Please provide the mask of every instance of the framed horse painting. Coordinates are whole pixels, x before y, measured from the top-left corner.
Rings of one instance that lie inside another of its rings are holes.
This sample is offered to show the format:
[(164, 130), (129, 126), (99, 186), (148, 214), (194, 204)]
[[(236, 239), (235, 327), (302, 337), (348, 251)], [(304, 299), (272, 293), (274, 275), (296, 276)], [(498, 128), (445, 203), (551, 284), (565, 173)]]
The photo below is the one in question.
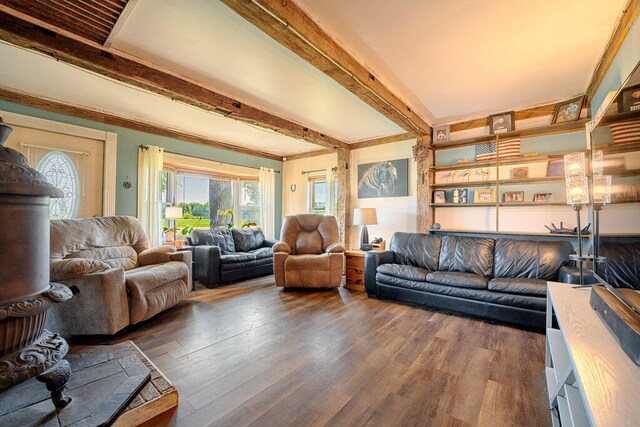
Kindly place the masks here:
[(395, 160), (383, 161), (358, 165), (358, 198), (403, 197), (408, 196), (408, 180), (409, 158)]

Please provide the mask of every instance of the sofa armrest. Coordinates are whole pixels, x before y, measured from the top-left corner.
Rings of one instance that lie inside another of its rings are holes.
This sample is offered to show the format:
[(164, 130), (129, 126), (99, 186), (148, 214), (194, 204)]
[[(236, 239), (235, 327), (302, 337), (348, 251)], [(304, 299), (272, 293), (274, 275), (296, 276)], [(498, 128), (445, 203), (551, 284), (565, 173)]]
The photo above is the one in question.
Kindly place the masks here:
[(171, 261), (170, 254), (175, 252), (175, 248), (172, 246), (160, 246), (158, 247), (151, 248), (143, 251), (138, 254), (138, 263), (140, 266), (144, 266), (163, 263)]
[(364, 276), (365, 284), (365, 289), (368, 294), (373, 295), (377, 295), (376, 271), (379, 265), (395, 262), (395, 252), (388, 250), (376, 251), (368, 251), (365, 255), (364, 266), (365, 278)]
[(276, 253), (280, 252), (282, 253), (291, 254), (291, 248), (286, 242), (282, 241), (278, 241), (273, 247), (273, 251)]
[(195, 275), (202, 284), (209, 288), (219, 285), (221, 281), (221, 273), (220, 269), (221, 259), (221, 252), (219, 246), (201, 245), (195, 246)]
[(279, 241), (276, 239), (264, 239), (264, 243), (262, 243), (262, 247), (265, 248), (271, 248)]
[[(580, 284), (580, 278), (579, 271), (578, 267), (574, 266), (563, 266), (559, 269), (558, 278), (558, 282), (570, 284)], [(591, 270), (584, 268), (583, 270), (584, 284), (593, 284), (597, 282)]]
[(330, 245), (325, 249), (325, 253), (342, 253), (345, 251), (344, 246), (342, 243), (335, 243)]
[(66, 337), (73, 335), (95, 335), (114, 334), (129, 325), (129, 306), (123, 268), (111, 268), (106, 270), (92, 273), (60, 282), (71, 289), (75, 296), (61, 304), (55, 304), (51, 307), (47, 321), (49, 329), (60, 333)]

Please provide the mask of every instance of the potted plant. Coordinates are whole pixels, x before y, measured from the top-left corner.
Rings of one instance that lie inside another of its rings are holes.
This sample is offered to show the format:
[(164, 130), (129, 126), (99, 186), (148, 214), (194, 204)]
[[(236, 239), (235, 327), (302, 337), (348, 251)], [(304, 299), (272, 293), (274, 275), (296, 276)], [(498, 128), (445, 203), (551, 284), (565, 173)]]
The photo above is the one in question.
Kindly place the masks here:
[[(181, 233), (185, 238), (190, 236), (194, 229), (197, 228), (200, 222), (204, 217), (205, 216), (199, 216), (196, 221), (193, 225), (188, 225), (184, 226), (181, 230)], [(183, 244), (182, 241), (178, 241), (176, 239), (176, 246), (178, 249), (178, 246), (181, 248)], [(179, 245), (178, 244), (178, 242), (180, 242)]]
[(228, 229), (232, 229), (234, 222), (234, 214), (233, 210), (229, 209), (225, 210), (219, 210), (218, 213), (218, 217), (219, 215), (221, 221), (226, 221), (226, 225)]

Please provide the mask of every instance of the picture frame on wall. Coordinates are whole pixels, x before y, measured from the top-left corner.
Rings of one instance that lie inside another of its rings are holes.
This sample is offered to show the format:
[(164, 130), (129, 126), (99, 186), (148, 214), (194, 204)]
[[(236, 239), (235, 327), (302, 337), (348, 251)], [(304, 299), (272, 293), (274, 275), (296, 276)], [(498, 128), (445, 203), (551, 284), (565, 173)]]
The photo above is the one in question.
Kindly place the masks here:
[(489, 116), (490, 134), (498, 134), (513, 131), (515, 128), (515, 112), (513, 111), (503, 113), (491, 115)]
[(433, 194), (433, 203), (436, 204), (442, 204), (446, 203), (446, 192), (443, 190), (435, 190)]
[(623, 112), (640, 111), (640, 85), (636, 85), (622, 91), (619, 97), (618, 102), (618, 110), (621, 114)]
[(358, 199), (371, 198), (404, 197), (408, 196), (409, 192), (409, 158), (403, 158), (405, 159), (389, 160), (357, 165), (358, 187), (357, 191)]
[(558, 159), (556, 160), (549, 160), (548, 165), (547, 172), (547, 176), (550, 177), (557, 177), (561, 176), (564, 177), (564, 160), (562, 159)]
[(495, 189), (476, 189), (474, 192), (474, 203), (495, 203)]
[(437, 126), (433, 128), (433, 142), (435, 143), (446, 142), (450, 140), (450, 126), (448, 125), (444, 125), (442, 126)]
[(585, 97), (584, 95), (556, 104), (552, 118), (552, 124), (576, 121), (579, 120), (581, 113)]
[(503, 202), (506, 203), (523, 203), (524, 201), (524, 191), (508, 191), (503, 193)]

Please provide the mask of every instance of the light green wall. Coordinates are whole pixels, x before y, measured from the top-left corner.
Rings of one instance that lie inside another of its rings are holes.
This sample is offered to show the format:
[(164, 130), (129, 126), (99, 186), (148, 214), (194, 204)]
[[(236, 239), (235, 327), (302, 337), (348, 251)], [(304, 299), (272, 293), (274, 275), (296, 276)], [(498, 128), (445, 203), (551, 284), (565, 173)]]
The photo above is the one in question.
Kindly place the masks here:
[(591, 102), (592, 115), (596, 112), (605, 98), (608, 92), (618, 90), (629, 76), (640, 60), (640, 17), (637, 17), (626, 36), (595, 94)]
[[(256, 168), (261, 167), (268, 167), (280, 172), (282, 171), (282, 162), (187, 142), (128, 129), (47, 111), (0, 100), (0, 110), (81, 126), (112, 132), (118, 134), (116, 209), (116, 214), (137, 216), (137, 161), (139, 145), (152, 145), (161, 147), (170, 152), (237, 165)], [(275, 216), (275, 233), (279, 237), (282, 214), (282, 173), (276, 173)], [(131, 189), (125, 189), (122, 184), (127, 176), (132, 184)]]

